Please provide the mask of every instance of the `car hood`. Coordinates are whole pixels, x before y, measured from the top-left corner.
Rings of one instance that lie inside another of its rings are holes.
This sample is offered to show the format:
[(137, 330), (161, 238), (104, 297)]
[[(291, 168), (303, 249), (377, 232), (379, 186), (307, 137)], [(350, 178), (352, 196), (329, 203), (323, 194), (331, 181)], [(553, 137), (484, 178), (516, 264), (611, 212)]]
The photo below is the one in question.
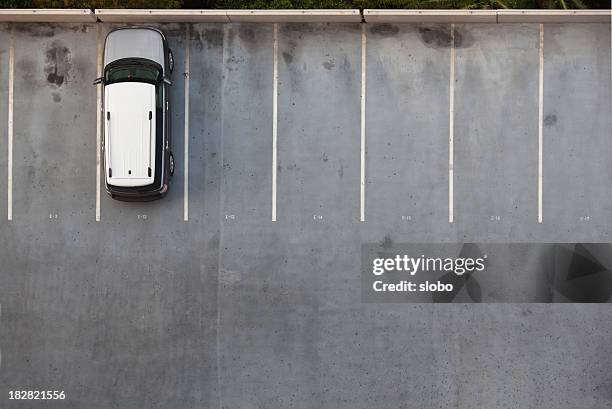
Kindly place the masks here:
[(126, 58), (144, 58), (158, 63), (161, 67), (165, 67), (164, 60), (164, 50), (163, 37), (158, 31), (147, 28), (131, 28), (127, 29), (120, 29), (109, 33), (106, 39), (104, 54), (104, 65), (106, 66), (114, 61)]

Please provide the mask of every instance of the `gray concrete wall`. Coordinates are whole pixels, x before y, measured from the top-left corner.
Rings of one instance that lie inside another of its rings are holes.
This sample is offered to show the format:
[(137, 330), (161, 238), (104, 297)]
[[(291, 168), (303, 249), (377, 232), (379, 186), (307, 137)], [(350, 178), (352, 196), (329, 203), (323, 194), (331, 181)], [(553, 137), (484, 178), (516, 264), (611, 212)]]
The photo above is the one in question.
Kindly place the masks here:
[[(361, 25), (278, 25), (278, 222), (272, 222), (272, 143), (273, 25), (228, 24), (159, 25), (166, 32), (176, 60), (171, 101), (177, 171), (167, 199), (147, 204), (117, 203), (101, 195), (101, 221), (95, 222), (96, 124), (95, 88), (97, 25), (9, 25), (0, 26), (0, 211), (6, 216), (7, 126), (7, 61), (10, 35), (14, 35), (15, 77), (13, 220), (0, 219), (0, 351), (0, 401), (3, 408), (24, 407), (25, 403), (7, 400), (8, 389), (65, 389), (66, 402), (44, 402), (44, 407), (133, 408), (373, 408), (609, 408), (612, 403), (609, 305), (513, 304), (460, 305), (360, 303), (360, 247), (362, 242), (493, 241), (610, 241), (610, 24), (545, 25), (544, 76), (543, 224), (537, 223), (539, 25), (455, 25), (455, 223), (448, 223), (449, 25), (368, 25), (366, 29), (366, 222), (359, 222)], [(189, 221), (183, 221), (185, 34), (190, 29), (189, 201)], [(103, 34), (113, 26), (100, 24)]]

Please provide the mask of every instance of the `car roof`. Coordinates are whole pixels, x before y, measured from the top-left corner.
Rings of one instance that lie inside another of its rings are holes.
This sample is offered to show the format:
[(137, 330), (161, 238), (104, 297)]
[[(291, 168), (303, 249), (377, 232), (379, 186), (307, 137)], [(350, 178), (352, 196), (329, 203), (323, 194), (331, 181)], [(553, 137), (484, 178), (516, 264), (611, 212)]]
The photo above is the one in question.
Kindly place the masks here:
[(150, 27), (124, 27), (111, 31), (106, 38), (104, 54), (104, 67), (115, 61), (127, 58), (144, 58), (158, 63), (161, 67), (165, 67), (164, 50), (164, 42), (165, 38), (160, 30)]
[(105, 170), (107, 183), (115, 186), (130, 187), (144, 186), (153, 183), (157, 165), (158, 117), (159, 113), (156, 109), (156, 96), (155, 85), (141, 82), (120, 82), (105, 86), (105, 125), (104, 129), (105, 149)]

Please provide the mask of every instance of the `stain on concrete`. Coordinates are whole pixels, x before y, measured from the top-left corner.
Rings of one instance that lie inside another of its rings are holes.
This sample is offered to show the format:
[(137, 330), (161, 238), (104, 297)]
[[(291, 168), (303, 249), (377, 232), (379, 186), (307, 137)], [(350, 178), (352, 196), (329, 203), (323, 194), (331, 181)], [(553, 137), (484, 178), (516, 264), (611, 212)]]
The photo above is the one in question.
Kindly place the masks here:
[(36, 173), (36, 167), (34, 166), (28, 166), (26, 167), (27, 171), (27, 177), (30, 181), (35, 179)]
[[(426, 26), (418, 28), (420, 39), (427, 47), (434, 48), (449, 48), (452, 42), (451, 37), (450, 29), (445, 26)], [(471, 46), (473, 42), (470, 38), (468, 32), (463, 32), (457, 28), (454, 29), (454, 42), (455, 48), (463, 48)]]
[(457, 28), (455, 28), (454, 36), (455, 38), (455, 48), (466, 48), (471, 47), (474, 41), (468, 31), (461, 31)]
[(370, 29), (370, 33), (374, 35), (377, 35), (383, 37), (388, 37), (395, 36), (399, 31), (399, 27), (395, 25), (389, 24), (375, 24), (377, 25), (373, 25)]
[(223, 31), (220, 29), (206, 29), (204, 32), (204, 37), (206, 41), (209, 45), (209, 47), (221, 47), (223, 44)]
[(261, 49), (263, 45), (271, 40), (266, 40), (267, 36), (263, 30), (267, 28), (260, 26), (255, 26), (251, 24), (241, 24), (238, 29), (238, 37), (241, 42), (241, 45), (248, 51), (252, 51)]
[(310, 24), (302, 23), (295, 23), (293, 24), (285, 24), (281, 26), (281, 33), (287, 33), (290, 35), (293, 33), (309, 33), (313, 32), (315, 28), (314, 25)]
[(203, 37), (203, 33), (200, 32), (200, 30), (195, 29), (191, 31), (191, 34), (190, 39), (191, 47), (195, 47), (198, 51), (202, 51), (204, 46), (203, 43), (204, 41), (202, 37)]
[(557, 116), (554, 114), (549, 114), (548, 116), (547, 114), (543, 121), (544, 125), (548, 127), (555, 125), (557, 122)]
[(383, 249), (391, 249), (393, 246), (393, 242), (389, 234), (385, 235), (380, 245)]
[(227, 49), (233, 49), (235, 37), (236, 35), (235, 28), (231, 25), (226, 27), (228, 27), (228, 28), (226, 32), (225, 41), (225, 45)]
[(16, 63), (16, 72), (20, 73), (25, 80), (25, 84), (32, 85), (36, 82), (35, 75), (36, 70), (36, 66), (34, 60), (27, 56), (19, 59)]
[(168, 24), (164, 24), (163, 27), (163, 32), (165, 33), (166, 37), (175, 37), (184, 38), (185, 28), (186, 30), (186, 24), (184, 23), (172, 23)]
[[(436, 48), (451, 47), (451, 37), (450, 30), (446, 28), (438, 27), (421, 27), (418, 29), (421, 40), (427, 47)], [(457, 40), (456, 36), (458, 32), (455, 32), (455, 41)]]
[[(296, 51), (301, 44), (294, 38), (288, 38), (285, 46), (283, 52), (291, 56), (291, 65), (286, 59), (289, 76), (289, 88), (293, 94), (302, 92), (304, 83), (302, 73), (307, 71), (306, 62), (304, 61), (299, 65), (299, 58), (296, 59), (296, 55), (300, 57), (301, 53)], [(286, 35), (290, 36), (291, 32)], [(302, 70), (299, 69), (301, 65)]]
[(292, 55), (292, 57), (295, 53), (296, 48), (298, 47), (298, 42), (293, 39), (289, 39), (287, 42), (288, 47), (289, 49), (288, 53)]
[(326, 163), (326, 161), (327, 163), (329, 159), (327, 155), (325, 154), (327, 153), (323, 153), (322, 157), (322, 161)]
[(52, 95), (53, 101), (57, 103), (61, 102), (61, 95), (57, 92), (53, 92)]
[(293, 60), (293, 55), (287, 52), (283, 52), (282, 55), (282, 56), (284, 60), (287, 65), (291, 64), (291, 63)]
[(230, 56), (230, 57), (226, 59), (226, 69), (231, 72), (239, 69), (240, 65), (244, 64), (246, 58), (242, 55), (238, 56)]
[(343, 59), (343, 62), (341, 68), (343, 72), (350, 72), (352, 67), (351, 68), (351, 64), (347, 56), (345, 55)]
[(335, 63), (333, 59), (330, 59), (330, 60), (323, 62), (322, 65), (326, 70), (331, 70), (335, 67)]
[(255, 41), (255, 33), (253, 27), (249, 25), (240, 25), (239, 27), (239, 31), (238, 33), (239, 37), (242, 41), (251, 42)]
[(342, 179), (344, 174), (344, 169), (343, 164), (340, 164), (338, 170), (338, 175), (340, 179)]
[(21, 24), (16, 24), (13, 26), (16, 33), (22, 35), (26, 35), (34, 37), (53, 37), (55, 34), (55, 25), (47, 23), (34, 23), (36, 24), (28, 23)]
[(67, 29), (78, 35), (80, 33), (85, 33), (89, 32), (89, 30), (90, 26), (83, 24), (73, 24), (69, 25), (63, 25), (59, 27), (62, 29)]
[(61, 87), (68, 78), (71, 65), (71, 54), (69, 48), (64, 45), (60, 40), (54, 40), (46, 51), (46, 58), (44, 70), (46, 75), (47, 82), (53, 87)]

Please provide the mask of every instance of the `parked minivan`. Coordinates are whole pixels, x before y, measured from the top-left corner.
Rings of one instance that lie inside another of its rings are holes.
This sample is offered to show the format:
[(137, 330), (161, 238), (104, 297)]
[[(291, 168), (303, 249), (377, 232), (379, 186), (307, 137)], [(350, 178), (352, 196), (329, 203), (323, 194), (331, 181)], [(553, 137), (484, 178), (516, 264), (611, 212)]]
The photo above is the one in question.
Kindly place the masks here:
[(103, 76), (95, 80), (94, 84), (103, 84), (103, 142), (102, 147), (104, 156), (105, 186), (108, 193), (115, 199), (129, 201), (141, 201), (154, 200), (162, 197), (167, 193), (169, 180), (173, 173), (175, 164), (171, 149), (169, 103), (170, 76), (173, 70), (174, 60), (164, 35), (160, 30), (151, 27), (131, 26), (112, 30), (107, 36), (105, 42)]

